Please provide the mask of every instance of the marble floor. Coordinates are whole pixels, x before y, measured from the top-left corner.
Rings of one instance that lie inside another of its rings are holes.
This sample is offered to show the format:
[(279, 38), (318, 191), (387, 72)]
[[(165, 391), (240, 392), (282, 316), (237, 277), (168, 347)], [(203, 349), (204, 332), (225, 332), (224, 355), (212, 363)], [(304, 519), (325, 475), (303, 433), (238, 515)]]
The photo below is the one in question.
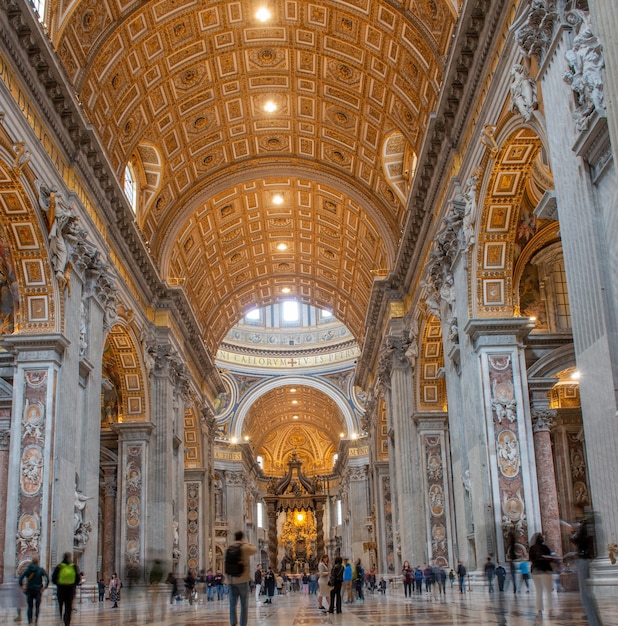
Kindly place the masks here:
[[(343, 605), (342, 615), (331, 615), (317, 609), (316, 597), (293, 593), (274, 598), (272, 604), (256, 604), (253, 596), (249, 602), (249, 626), (261, 625), (276, 626), (317, 626), (332, 624), (336, 626), (398, 626), (406, 624), (437, 626), (448, 624), (479, 626), (485, 625), (514, 626), (534, 624), (552, 626), (583, 626), (587, 623), (576, 592), (552, 593), (553, 611), (540, 617), (535, 612), (535, 592), (513, 594), (508, 592), (490, 594), (480, 588), (461, 595), (456, 590), (447, 592), (446, 597), (435, 599), (429, 593), (406, 599), (401, 590), (390, 591), (385, 594), (367, 595), (365, 601)], [(166, 626), (229, 626), (228, 599), (210, 602), (199, 601), (191, 606), (186, 601), (170, 605), (168, 593), (156, 594), (124, 594), (119, 608), (114, 609), (110, 601), (98, 602), (89, 593), (77, 598), (71, 626), (116, 626), (127, 624)], [(43, 600), (39, 626), (61, 625), (51, 587)], [(608, 599), (599, 602), (604, 626), (618, 626), (618, 600)], [(16, 612), (14, 608), (0, 608), (0, 624), (14, 624)], [(21, 623), (27, 623), (24, 608)]]

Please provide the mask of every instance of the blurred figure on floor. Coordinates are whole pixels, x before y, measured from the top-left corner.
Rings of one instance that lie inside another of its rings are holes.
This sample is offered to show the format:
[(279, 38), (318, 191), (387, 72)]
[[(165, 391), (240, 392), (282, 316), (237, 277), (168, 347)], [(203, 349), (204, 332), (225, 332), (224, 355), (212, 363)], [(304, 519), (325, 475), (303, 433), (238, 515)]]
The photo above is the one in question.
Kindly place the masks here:
[(545, 543), (542, 533), (536, 533), (529, 551), (529, 557), (531, 562), (533, 578), (536, 594), (536, 609), (538, 614), (542, 615), (545, 610), (550, 614), (552, 606), (552, 599), (551, 595), (552, 587), (552, 571), (551, 550)]
[(577, 564), (577, 574), (580, 596), (584, 610), (590, 626), (602, 626), (601, 616), (595, 599), (589, 587), (588, 582), (590, 566), (590, 562), (594, 557), (594, 517), (592, 513), (587, 513), (581, 517), (575, 525), (565, 523), (568, 528), (572, 531), (570, 538), (571, 542), (575, 545), (578, 559)]

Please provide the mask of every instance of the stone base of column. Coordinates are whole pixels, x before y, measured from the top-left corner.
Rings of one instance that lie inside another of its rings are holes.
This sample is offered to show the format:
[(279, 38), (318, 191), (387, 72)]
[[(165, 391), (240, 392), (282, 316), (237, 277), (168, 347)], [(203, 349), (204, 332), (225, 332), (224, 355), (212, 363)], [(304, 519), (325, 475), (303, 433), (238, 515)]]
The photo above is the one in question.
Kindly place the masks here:
[(591, 589), (596, 597), (603, 598), (610, 597), (614, 598), (618, 596), (618, 562), (612, 565), (609, 558), (598, 558), (593, 561), (590, 568), (590, 578), (589, 580)]

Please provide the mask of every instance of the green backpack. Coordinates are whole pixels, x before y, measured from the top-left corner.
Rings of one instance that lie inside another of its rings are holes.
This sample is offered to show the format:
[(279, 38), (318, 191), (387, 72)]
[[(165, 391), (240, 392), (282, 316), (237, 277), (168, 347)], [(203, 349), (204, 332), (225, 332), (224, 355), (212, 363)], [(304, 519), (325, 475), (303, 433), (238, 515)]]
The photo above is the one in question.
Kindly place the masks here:
[(62, 585), (74, 585), (76, 581), (76, 572), (75, 568), (73, 564), (63, 562), (59, 564), (59, 569), (57, 579), (57, 584)]

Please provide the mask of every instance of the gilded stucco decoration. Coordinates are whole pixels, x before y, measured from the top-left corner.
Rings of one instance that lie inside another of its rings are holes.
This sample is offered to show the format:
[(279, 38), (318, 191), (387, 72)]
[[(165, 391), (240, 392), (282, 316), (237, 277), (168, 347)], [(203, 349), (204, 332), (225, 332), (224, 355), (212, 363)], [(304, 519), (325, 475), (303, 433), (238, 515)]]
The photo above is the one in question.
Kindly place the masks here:
[(342, 432), (347, 436), (345, 421), (338, 406), (325, 392), (306, 386), (282, 387), (270, 391), (258, 398), (252, 405), (243, 423), (243, 435), (248, 437), (256, 454), (264, 457), (263, 470), (268, 474), (281, 474), (287, 466), (287, 461), (295, 454), (302, 463), (304, 471), (309, 474), (324, 474), (330, 472)]
[(102, 392), (102, 413), (101, 422), (103, 427), (108, 428), (112, 423), (130, 421), (142, 421), (147, 411), (148, 388), (145, 379), (142, 360), (131, 332), (123, 324), (114, 324), (107, 338), (103, 358), (104, 377), (108, 381)]
[(474, 260), (477, 268), (476, 300), (473, 304), (476, 314), (498, 317), (513, 314), (516, 303), (513, 293), (513, 273), (518, 254), (536, 234), (538, 224), (529, 198), (530, 176), (542, 146), (539, 137), (531, 130), (523, 128), (514, 133), (503, 143), (488, 175), (483, 194), (479, 238)]
[[(271, 3), (272, 19), (263, 25), (256, 20), (252, 1), (202, 3), (192, 0), (120, 4), (111, 0), (56, 0), (49, 5), (49, 34), (86, 115), (97, 131), (119, 181), (130, 161), (141, 185), (137, 222), (169, 284), (191, 277), (184, 285), (211, 353), (249, 305), (266, 305), (280, 298), (282, 289), (289, 286), (300, 299), (332, 310), (359, 342), (374, 279), (373, 271), (394, 266), (396, 246), (405, 221), (407, 193), (429, 115), (435, 110), (459, 2), (418, 0), (345, 3), (335, 0), (314, 4), (283, 0)], [(271, 197), (276, 191), (286, 195), (284, 206), (273, 207)], [(383, 150), (395, 160), (382, 167)], [(284, 253), (275, 248), (282, 240), (290, 245)]]
[(419, 365), (417, 369), (418, 391), (418, 404), (419, 410), (428, 411), (446, 411), (446, 389), (444, 378), (441, 374), (441, 370), (444, 366), (444, 352), (440, 320), (434, 316), (430, 316), (424, 326)]
[(3, 332), (40, 332), (56, 330), (56, 306), (47, 246), (47, 236), (41, 229), (41, 223), (37, 216), (30, 196), (24, 186), (20, 170), (15, 170), (7, 160), (2, 160), (2, 157), (8, 158), (6, 140), (3, 136), (1, 144), (3, 154), (0, 157), (0, 210), (2, 226), (0, 232), (1, 240), (8, 245), (11, 251), (10, 259), (4, 252), (0, 261), (3, 272), (7, 276), (2, 278), (3, 291), (2, 302)]

